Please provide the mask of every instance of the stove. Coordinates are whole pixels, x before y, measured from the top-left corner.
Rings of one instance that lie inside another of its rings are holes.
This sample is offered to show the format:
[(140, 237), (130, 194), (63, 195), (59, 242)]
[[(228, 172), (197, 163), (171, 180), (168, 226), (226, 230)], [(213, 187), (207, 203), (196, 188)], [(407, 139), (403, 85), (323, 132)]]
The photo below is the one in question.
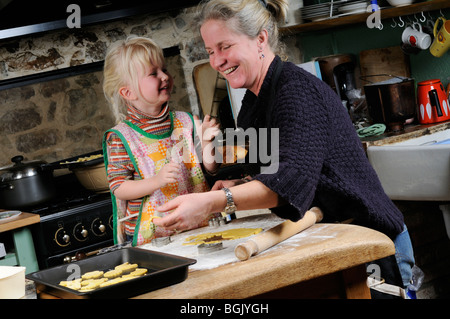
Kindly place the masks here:
[(41, 220), (34, 232), (34, 239), (39, 268), (43, 269), (63, 264), (74, 260), (78, 257), (93, 254), (98, 250), (113, 245), (113, 230), (112, 203), (110, 193), (95, 193), (84, 189), (72, 173), (55, 178), (58, 193), (56, 197), (50, 201), (26, 210), (31, 213), (39, 214)]

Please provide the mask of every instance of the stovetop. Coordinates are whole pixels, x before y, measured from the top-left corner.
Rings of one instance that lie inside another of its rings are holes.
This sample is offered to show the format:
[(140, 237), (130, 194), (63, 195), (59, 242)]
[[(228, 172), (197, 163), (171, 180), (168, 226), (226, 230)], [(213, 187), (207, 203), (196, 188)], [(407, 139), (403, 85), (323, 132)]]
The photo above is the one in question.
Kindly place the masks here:
[(97, 193), (87, 190), (81, 185), (73, 174), (68, 174), (55, 178), (57, 193), (55, 197), (49, 201), (40, 204), (27, 209), (28, 212), (32, 213), (39, 214), (42, 220), (46, 219), (51, 215), (70, 210), (82, 210), (96, 203), (111, 200), (111, 196), (109, 192), (101, 193)]

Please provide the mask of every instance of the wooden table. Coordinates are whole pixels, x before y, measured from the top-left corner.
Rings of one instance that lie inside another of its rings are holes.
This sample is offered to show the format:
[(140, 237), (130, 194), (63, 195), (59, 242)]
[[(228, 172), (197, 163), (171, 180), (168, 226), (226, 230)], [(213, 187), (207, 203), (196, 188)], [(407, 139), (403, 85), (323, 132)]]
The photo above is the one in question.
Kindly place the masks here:
[(345, 224), (317, 224), (305, 231), (320, 236), (301, 236), (297, 235), (246, 261), (240, 261), (224, 265), (211, 269), (190, 271), (187, 279), (181, 283), (141, 295), (135, 298), (185, 299), (204, 298), (273, 298), (370, 298), (370, 292), (366, 283), (367, 277), (365, 263), (395, 254), (394, 243), (382, 233), (363, 227)]
[[(13, 238), (15, 249), (15, 253), (10, 253), (2, 260), (0, 260), (0, 265), (16, 266), (14, 265), (26, 266), (26, 274), (39, 270), (39, 268), (35, 252), (31, 231), (28, 226), (35, 224), (40, 222), (40, 215), (24, 212), (23, 212), (21, 214), (12, 220), (0, 222), (0, 233), (4, 232), (11, 231)], [(1, 212), (5, 210), (0, 210)]]

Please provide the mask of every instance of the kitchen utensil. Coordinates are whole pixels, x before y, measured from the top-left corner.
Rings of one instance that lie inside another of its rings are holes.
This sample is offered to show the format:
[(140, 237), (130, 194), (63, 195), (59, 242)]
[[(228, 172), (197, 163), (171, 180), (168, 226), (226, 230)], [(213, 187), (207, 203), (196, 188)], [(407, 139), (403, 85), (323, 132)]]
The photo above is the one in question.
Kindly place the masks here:
[(318, 222), (322, 221), (323, 215), (320, 209), (316, 207), (314, 207), (307, 211), (302, 219), (296, 222), (294, 222), (287, 220), (280, 224), (264, 232), (258, 234), (244, 243), (237, 245), (235, 249), (235, 254), (238, 259), (244, 261), (257, 254), (269, 248), (306, 229)]
[(336, 66), (346, 63), (354, 62), (352, 56), (348, 54), (340, 54), (338, 55), (333, 55), (320, 57), (315, 60), (318, 61), (320, 69), (323, 79), (331, 88), (337, 92), (336, 83), (335, 81), (334, 70)]
[(336, 89), (341, 101), (349, 101), (348, 92), (356, 89), (355, 72), (355, 64), (352, 62), (348, 62), (336, 66), (333, 71), (335, 82)]
[[(450, 47), (450, 20), (446, 20), (444, 17), (440, 17), (436, 20), (433, 31), (434, 36), (434, 40), (430, 48), (430, 53), (436, 57), (441, 57)], [(438, 31), (439, 26), (442, 21), (442, 25)]]
[[(137, 248), (132, 247), (120, 249), (73, 262), (68, 265), (61, 265), (36, 272), (26, 275), (26, 278), (35, 281), (37, 290), (62, 298), (81, 298), (85, 299), (92, 298), (127, 298), (184, 281), (187, 277), (188, 271), (188, 267), (196, 262), (195, 260), (174, 255)], [(148, 273), (144, 276), (139, 277), (109, 286), (85, 292), (81, 292), (58, 285), (60, 281), (68, 280), (69, 275), (75, 276), (77, 271), (79, 277), (83, 274), (91, 271), (100, 270), (104, 271), (112, 269), (116, 266), (126, 262), (132, 264), (136, 263), (141, 268), (148, 268)]]
[(103, 154), (101, 150), (86, 154), (73, 157), (59, 162), (60, 168), (67, 168), (74, 173), (81, 185), (87, 189), (98, 193), (107, 192), (109, 191), (109, 184), (107, 178), (105, 165), (103, 156), (92, 159), (91, 160), (81, 161), (77, 160), (80, 158), (85, 158), (94, 157)]
[[(416, 112), (415, 94), (414, 79), (389, 75), (390, 80), (369, 84), (364, 86), (365, 94), (369, 112), (370, 115), (374, 124), (381, 123), (386, 124), (386, 125), (390, 131), (400, 131), (404, 129), (405, 121), (412, 118), (415, 118)], [(364, 76), (363, 79), (370, 77), (368, 76)], [(378, 77), (381, 75), (374, 75), (374, 77)]]
[(429, 48), (431, 44), (432, 40), (430, 35), (424, 32), (423, 32), (421, 24), (415, 22), (410, 26), (406, 27), (402, 34), (402, 39), (403, 43), (407, 44), (415, 48), (416, 47), (420, 49), (425, 50)]
[(448, 85), (446, 91), (439, 79), (434, 79), (425, 81), (419, 82), (417, 88), (418, 107), (419, 111), (418, 117), (421, 124), (426, 124), (442, 122), (450, 119), (449, 99), (450, 84)]
[(11, 209), (21, 209), (45, 202), (53, 198), (56, 194), (56, 190), (53, 178), (53, 170), (45, 161), (35, 161), (23, 162), (23, 156), (17, 155), (10, 160), (15, 164), (0, 168), (0, 208)]

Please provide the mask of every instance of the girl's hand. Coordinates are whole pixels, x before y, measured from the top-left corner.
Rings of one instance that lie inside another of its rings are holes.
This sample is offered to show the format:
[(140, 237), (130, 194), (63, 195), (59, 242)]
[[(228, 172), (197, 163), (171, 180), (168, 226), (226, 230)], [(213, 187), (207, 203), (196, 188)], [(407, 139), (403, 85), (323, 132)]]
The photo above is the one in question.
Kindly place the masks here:
[(160, 188), (165, 186), (170, 183), (174, 183), (178, 180), (181, 168), (179, 163), (171, 162), (169, 163), (164, 165), (155, 177), (158, 184)]
[(200, 121), (199, 119), (195, 114), (194, 116), (194, 120), (196, 124), (197, 122), (197, 132), (201, 133), (200, 137), (202, 142), (202, 146), (206, 143), (208, 143), (212, 141), (221, 131), (220, 129), (220, 125), (215, 118), (210, 115), (206, 114), (203, 121), (200, 125)]

